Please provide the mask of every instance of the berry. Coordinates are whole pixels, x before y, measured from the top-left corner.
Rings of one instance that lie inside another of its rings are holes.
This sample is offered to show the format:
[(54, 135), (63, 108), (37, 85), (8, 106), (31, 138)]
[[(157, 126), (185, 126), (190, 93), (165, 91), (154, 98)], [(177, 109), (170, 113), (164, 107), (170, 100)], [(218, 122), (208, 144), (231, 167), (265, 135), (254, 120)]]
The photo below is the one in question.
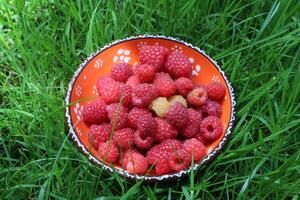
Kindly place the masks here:
[(161, 142), (167, 139), (175, 139), (177, 136), (177, 130), (172, 127), (166, 120), (158, 117), (155, 118), (155, 119), (157, 123), (157, 131), (154, 135), (154, 140), (157, 142)]
[(146, 157), (150, 165), (154, 165), (154, 167), (156, 175), (160, 175), (169, 173), (170, 171), (171, 173), (171, 169), (170, 169), (168, 160), (169, 154), (167, 151), (161, 151), (159, 147), (159, 145), (155, 145), (147, 152)]
[(138, 77), (140, 82), (143, 83), (147, 83), (151, 82), (154, 78), (155, 74), (155, 68), (148, 64), (141, 64), (136, 66), (135, 73)]
[(115, 163), (118, 159), (119, 158), (119, 154), (118, 147), (110, 141), (108, 141), (106, 142), (100, 143), (98, 149), (98, 153), (100, 158), (104, 161), (110, 163)]
[(120, 96), (121, 94), (120, 98), (122, 95), (123, 101), (122, 99), (122, 104), (126, 106), (130, 106), (131, 104), (131, 99), (132, 87), (130, 85), (122, 84), (120, 90), (121, 88)]
[(134, 134), (134, 139), (135, 145), (141, 149), (146, 149), (150, 148), (153, 142), (153, 137), (149, 134), (145, 132), (140, 132), (138, 129)]
[(185, 98), (183, 96), (179, 95), (175, 95), (171, 97), (168, 99), (168, 100), (171, 105), (173, 105), (177, 102), (180, 103), (185, 107), (187, 107), (187, 102)]
[(89, 140), (93, 146), (94, 148), (98, 149), (100, 143), (105, 142), (109, 139), (112, 129), (111, 125), (108, 123), (103, 123), (105, 124), (97, 125), (92, 125), (89, 130), (88, 132), (88, 136)]
[(124, 63), (118, 63), (114, 65), (113, 66), (111, 70), (111, 76), (114, 80), (122, 82), (126, 82), (131, 75), (133, 74), (132, 67), (130, 64)]
[(179, 140), (175, 139), (168, 139), (162, 142), (163, 143), (158, 144), (160, 149), (160, 150), (170, 152), (178, 151), (177, 150), (182, 149), (182, 147), (183, 147), (181, 142)]
[(139, 80), (138, 76), (134, 75), (132, 76), (127, 80), (126, 85), (129, 85), (133, 88), (141, 83)]
[(176, 86), (174, 81), (173, 80), (170, 76), (169, 74), (162, 72), (158, 73), (157, 72), (154, 78), (153, 83), (156, 87), (158, 90), (158, 95), (161, 96), (165, 97), (169, 97), (175, 94), (176, 90)]
[(188, 57), (183, 54), (179, 52), (174, 51), (169, 55), (165, 64), (165, 67), (171, 76), (175, 78), (184, 77), (188, 77), (191, 75), (192, 69), (192, 64), (188, 58)]
[(193, 82), (191, 79), (184, 77), (182, 77), (175, 80), (175, 84), (177, 88), (177, 93), (183, 96), (186, 96), (193, 88), (194, 87)]
[(172, 125), (178, 128), (182, 128), (186, 126), (188, 122), (188, 113), (186, 108), (180, 103), (175, 103), (174, 105), (170, 107), (170, 108), (167, 112), (165, 116), (166, 120)]
[[(115, 104), (111, 104), (106, 107), (107, 113), (108, 111), (108, 116), (110, 120), (111, 125), (114, 126), (115, 123), (115, 127), (116, 131), (118, 129), (124, 128), (126, 124), (128, 116), (128, 112), (127, 108), (122, 105), (121, 106), (118, 103), (113, 103)], [(119, 109), (119, 105), (120, 107)]]
[(209, 141), (205, 138), (203, 137), (202, 132), (201, 134), (200, 132), (196, 134), (195, 137), (198, 141), (199, 141), (204, 145), (210, 144), (209, 143)]
[(187, 98), (188, 103), (193, 106), (201, 106), (205, 104), (208, 98), (207, 96), (207, 92), (206, 92), (205, 88), (201, 87), (196, 87), (198, 88), (195, 88), (191, 91), (188, 93)]
[(113, 139), (115, 143), (116, 144), (124, 149), (129, 149), (134, 143), (133, 130), (129, 128), (125, 128), (120, 130), (115, 131), (114, 136), (113, 134)]
[(137, 122), (137, 129), (142, 133), (146, 133), (152, 135), (156, 133), (157, 129), (157, 124), (156, 120), (152, 117), (151, 112), (150, 114), (144, 115), (139, 117), (138, 121)]
[(188, 153), (183, 149), (181, 149), (171, 154), (169, 158), (169, 165), (171, 169), (177, 172), (181, 171), (182, 170), (187, 169), (190, 165), (191, 161), (191, 157), (190, 157), (189, 153)]
[(145, 174), (147, 172), (148, 168), (148, 164), (147, 160), (144, 156), (139, 153), (135, 152), (132, 152), (131, 155), (128, 156), (128, 159), (126, 165), (126, 169), (129, 173), (136, 174)]
[(151, 84), (149, 84), (143, 83), (133, 88), (132, 96), (132, 103), (134, 106), (143, 107), (147, 107), (157, 96), (157, 90), (155, 86)]
[(134, 152), (135, 153), (139, 153), (139, 151), (138, 150), (134, 148), (132, 148), (123, 150), (121, 148), (120, 153), (119, 164), (122, 168), (126, 169), (126, 167), (124, 166), (126, 166), (128, 161)]
[(135, 128), (139, 118), (144, 115), (151, 114), (150, 111), (144, 108), (141, 108), (135, 107), (129, 112), (128, 116), (127, 123), (130, 127)]
[(170, 107), (171, 106), (167, 99), (164, 97), (159, 97), (152, 101), (152, 102), (149, 107), (155, 112), (158, 116), (163, 117)]
[(168, 49), (162, 46), (155, 46), (145, 45), (147, 46), (143, 46), (139, 53), (139, 59), (142, 64), (148, 64), (154, 67), (155, 71), (159, 71), (160, 69), (163, 65), (169, 53)]
[(206, 86), (208, 97), (213, 100), (221, 101), (224, 97), (226, 92), (226, 90), (223, 84), (222, 84), (218, 82), (213, 82), (211, 83)]
[(99, 99), (89, 104), (84, 106), (83, 110), (82, 115), (84, 122), (88, 124), (88, 125), (95, 124), (99, 124), (104, 122), (107, 121), (107, 113), (106, 108), (107, 104), (101, 99)]
[(101, 88), (99, 90), (103, 100), (107, 103), (109, 104), (112, 103), (119, 102), (120, 98), (121, 86), (122, 84), (119, 82), (112, 80), (113, 81), (109, 81), (102, 85), (101, 84)]
[(106, 75), (105, 76), (101, 76), (98, 80), (96, 85), (97, 91), (99, 95), (103, 93), (104, 90), (105, 92), (106, 85), (112, 82), (114, 82), (114, 81), (110, 76)]
[(204, 104), (201, 108), (201, 112), (202, 110), (203, 117), (211, 116), (215, 116), (220, 118), (221, 117), (222, 109), (221, 111), (221, 106), (218, 102), (209, 100), (207, 100), (206, 104)]
[(186, 127), (181, 130), (181, 134), (186, 138), (190, 138), (192, 137), (198, 132), (200, 125), (202, 117), (201, 112), (199, 112), (193, 109), (193, 108), (189, 108), (187, 109), (188, 115), (188, 122)]
[(191, 158), (197, 161), (201, 160), (206, 154), (206, 149), (204, 145), (201, 142), (194, 138), (186, 140), (185, 140), (183, 144), (183, 148), (186, 152), (190, 154)]
[(200, 126), (200, 132), (203, 136), (205, 138), (209, 140), (215, 140), (219, 138), (222, 134), (222, 128), (223, 130), (222, 124), (219, 118), (214, 116), (209, 116), (205, 118), (204, 118), (201, 123)]

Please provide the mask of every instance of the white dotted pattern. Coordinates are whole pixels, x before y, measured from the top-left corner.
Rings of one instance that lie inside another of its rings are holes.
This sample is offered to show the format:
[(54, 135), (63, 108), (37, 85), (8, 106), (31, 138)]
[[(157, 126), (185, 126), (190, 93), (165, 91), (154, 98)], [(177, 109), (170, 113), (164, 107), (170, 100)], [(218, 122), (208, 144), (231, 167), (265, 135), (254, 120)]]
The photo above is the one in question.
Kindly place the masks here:
[(113, 61), (114, 63), (119, 62), (123, 62), (128, 63), (130, 60), (131, 59), (130, 54), (131, 53), (130, 50), (119, 49), (117, 50), (117, 54), (118, 55), (114, 56)]
[(201, 70), (201, 69), (200, 65), (196, 65), (194, 70), (192, 70), (192, 76), (198, 76)]
[(82, 87), (79, 85), (77, 85), (76, 89), (75, 87), (75, 92), (78, 97), (80, 97), (80, 96), (82, 93)]
[(102, 59), (98, 59), (98, 61), (97, 59), (94, 66), (97, 70), (98, 69), (102, 68), (103, 64), (103, 60)]
[(96, 85), (94, 85), (92, 89), (92, 94), (99, 96)]
[(142, 47), (147, 45), (147, 42), (140, 42), (137, 44), (138, 50), (141, 50)]
[(76, 115), (78, 121), (79, 121), (83, 118), (82, 117), (83, 106), (78, 103), (77, 102), (74, 108), (74, 112)]
[(219, 76), (216, 76), (214, 75), (211, 80), (213, 81), (220, 82), (220, 80)]
[(183, 51), (181, 46), (175, 45), (172, 47), (171, 46), (171, 50), (174, 51), (182, 53)]

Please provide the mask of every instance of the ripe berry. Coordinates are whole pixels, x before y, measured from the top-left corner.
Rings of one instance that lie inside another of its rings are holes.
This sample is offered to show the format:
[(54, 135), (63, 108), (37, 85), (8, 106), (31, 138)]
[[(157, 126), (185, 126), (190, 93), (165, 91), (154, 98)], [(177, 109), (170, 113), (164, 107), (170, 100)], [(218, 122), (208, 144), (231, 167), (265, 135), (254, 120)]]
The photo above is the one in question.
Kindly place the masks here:
[(157, 129), (157, 124), (156, 120), (152, 117), (151, 112), (150, 114), (144, 115), (139, 117), (138, 121), (137, 122), (137, 129), (142, 133), (144, 133), (152, 135), (156, 133)]
[(182, 77), (175, 80), (175, 84), (177, 88), (177, 93), (183, 96), (185, 96), (192, 90), (194, 85), (193, 86), (193, 81), (191, 79), (184, 77)]
[(127, 108), (122, 105), (119, 105), (119, 103), (113, 103), (115, 104), (111, 104), (106, 107), (107, 113), (108, 111), (108, 116), (110, 120), (111, 125), (114, 126), (115, 123), (115, 127), (116, 131), (118, 129), (124, 128), (126, 125), (127, 120), (128, 116), (128, 112)]
[(136, 174), (145, 174), (147, 172), (148, 168), (148, 164), (147, 160), (144, 156), (139, 153), (135, 152), (132, 152), (132, 154), (128, 156), (128, 159), (126, 165), (126, 169), (129, 173)]
[(155, 75), (155, 68), (152, 66), (148, 64), (140, 64), (138, 65), (137, 65), (135, 69), (135, 73), (138, 77), (140, 82), (143, 83), (150, 83), (153, 79)]
[(158, 175), (166, 174), (170, 172), (171, 172), (171, 170), (169, 166), (169, 153), (166, 151), (161, 150), (159, 147), (159, 145), (156, 145), (149, 149), (146, 155), (149, 165), (154, 165), (155, 174)]
[(226, 90), (223, 84), (222, 84), (218, 82), (213, 82), (211, 83), (206, 86), (208, 97), (213, 100), (220, 101), (224, 98), (226, 91)]
[(202, 120), (202, 121), (200, 125), (200, 132), (203, 136), (205, 138), (209, 140), (215, 140), (219, 138), (222, 134), (222, 131), (223, 127), (221, 122), (219, 118), (214, 116), (209, 116)]
[(96, 86), (98, 94), (101, 95), (106, 88), (106, 85), (112, 82), (114, 82), (114, 81), (110, 76), (106, 75), (105, 76), (101, 76), (98, 80)]
[(157, 90), (155, 86), (151, 84), (149, 84), (143, 83), (133, 88), (132, 97), (132, 103), (134, 106), (143, 107), (147, 107), (157, 96)]
[(151, 134), (144, 132), (140, 132), (138, 129), (134, 134), (134, 141), (136, 146), (141, 149), (146, 149), (150, 148), (153, 142), (153, 138)]
[(169, 55), (165, 64), (165, 67), (171, 76), (175, 78), (184, 77), (188, 77), (191, 75), (192, 69), (192, 64), (188, 58), (188, 57), (183, 54), (179, 52), (174, 51)]
[(95, 124), (99, 124), (104, 122), (107, 121), (107, 113), (106, 108), (107, 104), (101, 99), (100, 99), (84, 106), (83, 110), (82, 115), (84, 122), (88, 124), (88, 125)]
[(94, 148), (98, 149), (100, 143), (105, 142), (109, 139), (112, 129), (111, 125), (108, 123), (102, 123), (104, 124), (96, 125), (92, 125), (89, 130), (88, 132), (88, 136), (89, 140)]
[(175, 139), (177, 136), (177, 130), (172, 127), (166, 120), (158, 117), (155, 118), (155, 119), (157, 123), (157, 131), (154, 135), (154, 140), (157, 142), (161, 142), (168, 139)]
[(186, 140), (185, 140), (183, 144), (183, 148), (186, 152), (190, 154), (190, 157), (196, 161), (198, 161), (202, 159), (206, 154), (206, 149), (204, 145), (201, 142), (194, 138)]
[(182, 147), (183, 147), (181, 142), (179, 140), (175, 139), (168, 139), (164, 141), (159, 144), (158, 143), (160, 150), (170, 152), (178, 151), (177, 150), (182, 149)]
[(131, 99), (132, 87), (130, 85), (122, 84), (120, 88), (120, 99), (122, 95), (123, 100), (122, 98), (122, 104), (129, 107), (130, 105), (131, 107)]
[(133, 88), (141, 83), (139, 80), (138, 76), (137, 75), (133, 75), (127, 80), (126, 85), (129, 85)]
[(167, 99), (164, 97), (159, 97), (154, 100), (153, 100), (149, 106), (149, 108), (153, 110), (158, 116), (163, 117), (170, 107), (171, 106)]
[(126, 82), (131, 75), (133, 74), (132, 67), (130, 64), (124, 63), (118, 63), (114, 65), (113, 66), (111, 70), (111, 76), (114, 80), (122, 82)]
[(144, 115), (151, 114), (149, 110), (144, 108), (135, 107), (129, 112), (128, 116), (127, 123), (130, 127), (135, 128), (139, 118)]
[(134, 143), (133, 130), (129, 128), (123, 128), (125, 129), (121, 129), (114, 132), (113, 139), (114, 143), (123, 148), (123, 149), (127, 149), (131, 148), (131, 147)]
[(176, 90), (176, 86), (174, 81), (173, 80), (170, 76), (169, 74), (163, 72), (159, 72), (158, 74), (157, 72), (154, 78), (153, 83), (156, 87), (158, 90), (158, 95), (161, 96), (165, 97), (169, 97), (175, 94)]
[(166, 120), (172, 125), (178, 128), (183, 128), (187, 125), (188, 121), (188, 113), (186, 108), (180, 103), (175, 103), (174, 105), (170, 107), (170, 108), (167, 112), (165, 116)]
[(187, 98), (188, 103), (193, 106), (201, 106), (205, 104), (207, 100), (207, 93), (205, 89), (206, 88), (200, 87), (196, 87), (198, 88), (195, 88), (191, 91), (188, 93)]
[(199, 130), (200, 125), (202, 117), (200, 112), (197, 111), (192, 108), (188, 108), (187, 110), (188, 114), (188, 122), (186, 127), (181, 130), (181, 134), (186, 138), (192, 138)]
[(139, 53), (139, 59), (142, 64), (147, 64), (152, 65), (155, 69), (155, 71), (159, 71), (160, 69), (163, 65), (169, 53), (168, 49), (162, 46), (153, 46), (147, 45), (143, 47), (142, 48)]
[(209, 140), (203, 137), (202, 133), (200, 132), (198, 132), (195, 136), (196, 139), (204, 145), (205, 145), (209, 144)]
[(109, 81), (102, 85), (101, 86), (99, 90), (103, 100), (107, 103), (109, 104), (112, 103), (119, 102), (120, 98), (121, 86), (122, 84), (119, 82), (112, 80), (113, 81)]
[(169, 160), (169, 165), (171, 169), (177, 172), (178, 172), (182, 170), (187, 169), (190, 165), (191, 161), (191, 157), (190, 156), (184, 149), (181, 149), (171, 154)]
[(201, 108), (202, 113), (204, 118), (208, 116), (212, 116), (221, 117), (222, 109), (221, 111), (221, 106), (218, 102), (214, 101), (208, 99), (206, 103), (207, 104), (204, 104)]
[(108, 141), (106, 142), (100, 143), (98, 149), (98, 154), (100, 158), (104, 161), (108, 163), (114, 163), (118, 160), (119, 156), (119, 153), (118, 148), (112, 141)]

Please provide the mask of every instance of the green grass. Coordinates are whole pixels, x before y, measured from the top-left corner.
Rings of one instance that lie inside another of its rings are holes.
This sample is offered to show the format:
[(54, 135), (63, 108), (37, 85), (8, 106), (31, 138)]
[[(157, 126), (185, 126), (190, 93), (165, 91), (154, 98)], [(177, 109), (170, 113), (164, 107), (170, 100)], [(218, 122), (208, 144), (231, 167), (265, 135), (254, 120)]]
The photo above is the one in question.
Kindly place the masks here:
[[(299, 199), (300, 177), (300, 13), (300, 2), (296, 0), (271, 1), (265, 0), (244, 1), (240, 0), (224, 1), (167, 1), (93, 0), (79, 1), (38, 0), (25, 2), (21, 0), (10, 1), (0, 0), (0, 158), (0, 199), (120, 199), (175, 199)], [(231, 140), (217, 159), (208, 167), (200, 171), (193, 172), (187, 179), (167, 184), (155, 184), (149, 185), (139, 182), (129, 182), (116, 175), (110, 175), (91, 163), (68, 141), (64, 121), (64, 99), (68, 83), (77, 67), (91, 52), (113, 40), (145, 33), (166, 35), (176, 37), (191, 43), (203, 49), (222, 65), (234, 87), (237, 99), (237, 122)]]

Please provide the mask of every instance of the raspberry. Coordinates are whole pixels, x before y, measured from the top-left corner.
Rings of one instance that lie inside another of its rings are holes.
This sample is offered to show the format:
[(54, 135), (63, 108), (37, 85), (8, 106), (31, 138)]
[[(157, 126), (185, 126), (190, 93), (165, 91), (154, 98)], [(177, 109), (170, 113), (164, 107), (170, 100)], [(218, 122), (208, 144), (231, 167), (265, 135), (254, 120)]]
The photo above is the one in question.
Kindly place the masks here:
[(187, 107), (187, 102), (185, 98), (183, 96), (179, 95), (175, 95), (171, 97), (168, 99), (168, 100), (171, 105), (173, 105), (177, 102), (180, 103), (185, 107)]
[(175, 80), (175, 84), (177, 88), (177, 93), (183, 96), (186, 96), (193, 88), (194, 87), (193, 82), (191, 79), (184, 77), (182, 77)]
[(124, 166), (126, 166), (128, 161), (134, 152), (135, 153), (139, 153), (139, 151), (138, 150), (134, 148), (129, 148), (131, 149), (126, 149), (124, 152), (121, 148), (120, 153), (119, 165), (123, 168), (126, 169), (126, 167)]
[(200, 132), (196, 134), (195, 137), (198, 141), (199, 141), (204, 145), (210, 144), (209, 143), (209, 141), (205, 138), (203, 137), (202, 132), (201, 134)]
[(170, 107), (170, 108), (167, 112), (165, 116), (166, 120), (172, 125), (178, 128), (182, 128), (186, 126), (188, 122), (188, 113), (186, 108), (180, 103), (175, 103), (174, 105)]
[(177, 130), (172, 127), (167, 121), (161, 118), (157, 117), (155, 119), (157, 123), (157, 131), (154, 135), (154, 140), (157, 142), (161, 142), (167, 139), (173, 139), (177, 137)]
[(168, 49), (162, 46), (153, 46), (147, 45), (143, 47), (142, 48), (139, 53), (139, 59), (142, 64), (148, 64), (154, 67), (155, 71), (159, 71), (160, 69), (163, 65), (169, 53)]
[(147, 83), (151, 82), (154, 78), (155, 74), (155, 68), (148, 64), (141, 64), (136, 66), (135, 73), (138, 77), (140, 82), (143, 83)]
[(193, 106), (201, 106), (205, 104), (208, 98), (207, 97), (207, 90), (206, 92), (205, 88), (201, 87), (198, 87), (194, 89), (188, 93), (187, 98), (188, 103)]
[(113, 81), (109, 81), (102, 85), (100, 89), (99, 90), (103, 100), (107, 103), (112, 103), (119, 102), (120, 98), (121, 86), (122, 84), (119, 82), (112, 80)]
[(138, 121), (137, 122), (137, 129), (142, 133), (146, 133), (152, 135), (156, 133), (157, 129), (157, 124), (156, 120), (152, 117), (151, 112), (150, 114), (144, 115), (139, 117)]
[(183, 146), (182, 145), (180, 141), (176, 139), (168, 139), (162, 142), (163, 143), (158, 144), (160, 149), (160, 150), (170, 152), (178, 151), (176, 150), (182, 149)]
[(200, 125), (202, 117), (201, 113), (197, 111), (192, 108), (188, 108), (187, 110), (188, 114), (188, 122), (186, 127), (181, 130), (181, 134), (186, 138), (190, 138), (192, 137), (198, 132)]
[(132, 67), (130, 64), (124, 63), (118, 63), (114, 65), (113, 66), (111, 70), (111, 76), (114, 80), (122, 82), (126, 82), (131, 75), (133, 74)]
[(133, 88), (132, 97), (132, 103), (134, 106), (143, 107), (147, 107), (152, 101), (152, 100), (156, 98), (158, 94), (157, 95), (157, 90), (155, 86), (151, 84), (149, 84), (143, 83)]
[(120, 90), (121, 88), (120, 96), (121, 94), (123, 98), (122, 103), (122, 104), (126, 106), (130, 106), (131, 104), (131, 99), (132, 87), (129, 85), (122, 84)]
[(191, 75), (192, 69), (192, 64), (188, 58), (188, 57), (183, 54), (179, 52), (174, 51), (169, 55), (165, 64), (165, 67), (171, 76), (175, 78), (184, 77), (188, 77)]
[(183, 148), (186, 152), (190, 154), (191, 158), (197, 161), (201, 160), (206, 154), (206, 149), (204, 145), (201, 142), (194, 138), (186, 140), (185, 141), (183, 144)]
[(201, 108), (202, 113), (203, 117), (212, 116), (221, 117), (222, 109), (221, 111), (221, 106), (218, 102), (214, 101), (212, 101), (208, 99), (206, 103), (207, 104), (204, 104)]
[(130, 127), (135, 128), (136, 128), (136, 125), (139, 118), (144, 115), (151, 114), (150, 111), (144, 108), (141, 108), (135, 107), (129, 112), (128, 116), (127, 123)]
[(202, 120), (202, 121), (200, 125), (200, 132), (203, 136), (205, 138), (209, 140), (215, 140), (219, 138), (222, 134), (222, 128), (223, 130), (222, 124), (219, 118), (214, 116), (209, 116)]
[(114, 136), (113, 134), (113, 139), (115, 143), (116, 144), (124, 149), (129, 149), (134, 143), (133, 130), (129, 128), (125, 128), (120, 130), (115, 131)]
[[(106, 107), (107, 113), (108, 111), (108, 116), (110, 120), (111, 125), (114, 126), (115, 123), (115, 127), (116, 131), (118, 129), (124, 128), (126, 124), (128, 116), (128, 112), (127, 108), (122, 105), (121, 106), (118, 103), (113, 103), (115, 104), (111, 104)], [(119, 109), (119, 105), (120, 107)]]
[(191, 157), (190, 157), (189, 153), (188, 153), (183, 149), (181, 149), (171, 154), (169, 158), (169, 165), (171, 169), (177, 172), (181, 171), (182, 170), (187, 169), (190, 165), (191, 161)]
[(98, 149), (100, 143), (105, 142), (109, 139), (112, 129), (111, 125), (108, 123), (103, 123), (105, 124), (97, 125), (92, 125), (89, 130), (88, 135), (89, 140), (93, 146), (94, 148)]
[(106, 75), (105, 76), (101, 76), (98, 80), (96, 85), (97, 91), (99, 95), (103, 93), (105, 91), (106, 85), (112, 82), (114, 82), (114, 81), (110, 76)]
[[(168, 157), (165, 157), (157, 161), (157, 163), (155, 165), (155, 171), (156, 175), (161, 175), (166, 174), (171, 172), (171, 169), (169, 165), (169, 161)], [(166, 154), (167, 155), (166, 153), (162, 153), (162, 154)]]
[(224, 97), (226, 92), (226, 90), (223, 84), (222, 84), (218, 82), (213, 82), (211, 83), (206, 86), (208, 97), (213, 100), (221, 101)]
[(160, 175), (169, 173), (170, 171), (171, 173), (171, 169), (170, 169), (168, 160), (169, 154), (167, 151), (161, 151), (159, 147), (159, 145), (156, 145), (153, 147), (147, 152), (146, 157), (148, 161), (149, 164), (154, 165), (154, 167), (156, 175)]
[(148, 168), (148, 164), (147, 160), (144, 156), (139, 153), (133, 152), (132, 154), (128, 156), (128, 160), (126, 165), (126, 169), (129, 173), (136, 174), (145, 174), (147, 172)]
[(99, 124), (104, 122), (107, 121), (107, 113), (106, 108), (107, 104), (101, 99), (99, 99), (89, 104), (84, 106), (83, 110), (82, 115), (84, 122), (88, 124), (88, 125), (95, 124)]
[(158, 94), (159, 96), (168, 97), (172, 96), (176, 91), (176, 87), (175, 83), (172, 78), (171, 78), (169, 74), (162, 72), (158, 73), (157, 72), (154, 78), (153, 83), (156, 87), (158, 90)]
[(139, 80), (138, 76), (134, 75), (132, 76), (127, 80), (126, 85), (129, 85), (133, 88), (141, 83)]
[(164, 97), (159, 97), (152, 101), (152, 102), (149, 107), (155, 112), (158, 116), (163, 117), (170, 107), (171, 106), (167, 99)]
[(146, 149), (150, 148), (153, 142), (153, 137), (151, 135), (144, 132), (140, 132), (139, 130), (134, 133), (134, 137), (135, 145), (141, 149)]
[(108, 141), (106, 142), (100, 143), (98, 149), (98, 154), (101, 159), (106, 162), (110, 163), (114, 163), (118, 160), (119, 156), (119, 154), (118, 147), (110, 141)]

